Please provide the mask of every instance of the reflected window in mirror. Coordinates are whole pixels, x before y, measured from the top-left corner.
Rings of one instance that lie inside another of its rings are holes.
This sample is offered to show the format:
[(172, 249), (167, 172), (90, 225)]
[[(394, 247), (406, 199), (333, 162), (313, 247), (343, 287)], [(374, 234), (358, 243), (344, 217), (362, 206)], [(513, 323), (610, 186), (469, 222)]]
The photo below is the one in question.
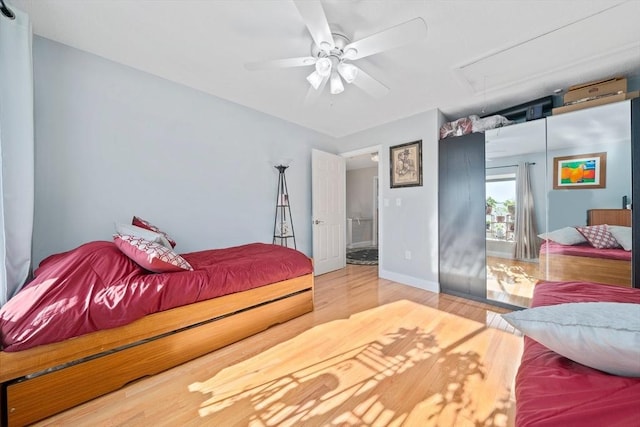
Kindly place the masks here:
[[(487, 284), (486, 295), (488, 299), (516, 306), (529, 307), (534, 287), (540, 278), (537, 247), (538, 243), (537, 235), (525, 237), (526, 245), (516, 243), (524, 240), (518, 236), (526, 231), (534, 231), (538, 234), (545, 230), (547, 204), (546, 199), (546, 121), (541, 119), (490, 130), (485, 133), (485, 187), (487, 203), (486, 224)], [(528, 191), (524, 197), (518, 197), (518, 174), (522, 183), (523, 172), (527, 172)], [(523, 224), (518, 223), (519, 218), (523, 218)]]
[(486, 180), (486, 220), (487, 238), (489, 239), (514, 242), (515, 222), (516, 194), (516, 173), (507, 173), (509, 174), (491, 175), (487, 175)]

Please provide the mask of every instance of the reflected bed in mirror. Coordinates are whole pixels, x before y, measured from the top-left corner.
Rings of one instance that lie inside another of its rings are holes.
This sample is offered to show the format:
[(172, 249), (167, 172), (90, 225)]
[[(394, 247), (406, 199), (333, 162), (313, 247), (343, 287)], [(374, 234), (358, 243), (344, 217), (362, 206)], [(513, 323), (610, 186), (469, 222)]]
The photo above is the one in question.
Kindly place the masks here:
[(540, 253), (540, 275), (552, 281), (582, 281), (629, 287), (631, 287), (631, 277), (632, 263), (630, 247), (631, 235), (631, 210), (623, 209), (593, 209), (588, 212), (588, 227), (575, 227), (575, 234), (569, 227), (549, 233), (549, 239), (543, 243)]
[(631, 287), (632, 278), (631, 259), (631, 210), (625, 209), (631, 202), (628, 197), (632, 193), (631, 162), (631, 110), (630, 101), (623, 101), (547, 118), (547, 166), (549, 183), (555, 183), (553, 178), (560, 179), (555, 169), (555, 159), (570, 156), (580, 156), (586, 153), (603, 153), (606, 157), (606, 176), (601, 177), (607, 185), (565, 188), (549, 185), (548, 198), (548, 231), (554, 231), (574, 227), (594, 226), (604, 224), (621, 227), (628, 236), (628, 251), (618, 248), (613, 249), (595, 248), (586, 241), (573, 246), (564, 247), (553, 244), (545, 245), (541, 254), (541, 271), (547, 280), (562, 281), (578, 280)]
[[(490, 130), (485, 133), (487, 217), (486, 223), (487, 275), (487, 298), (514, 305), (528, 306), (535, 284), (540, 280), (578, 280), (627, 286), (631, 283), (630, 251), (619, 250), (623, 259), (606, 259), (599, 255), (588, 260), (574, 255), (562, 261), (564, 255), (553, 253), (547, 248), (541, 258), (538, 245), (543, 241), (536, 236), (548, 231), (599, 224), (622, 226), (620, 221), (611, 218), (587, 221), (587, 211), (621, 210), (631, 203), (631, 108), (629, 100)], [(606, 152), (606, 184), (599, 186), (575, 186), (553, 189), (554, 159)], [(532, 205), (523, 210), (523, 196), (516, 191), (514, 214), (505, 213), (507, 202), (512, 197), (491, 188), (495, 184), (512, 180), (516, 172), (525, 169), (529, 172), (530, 198)], [(524, 251), (518, 250), (518, 229), (527, 228), (531, 245)], [(571, 276), (567, 273), (572, 270), (586, 273), (581, 276)], [(526, 168), (515, 166), (522, 163), (529, 164)], [(521, 218), (530, 218), (524, 225)]]

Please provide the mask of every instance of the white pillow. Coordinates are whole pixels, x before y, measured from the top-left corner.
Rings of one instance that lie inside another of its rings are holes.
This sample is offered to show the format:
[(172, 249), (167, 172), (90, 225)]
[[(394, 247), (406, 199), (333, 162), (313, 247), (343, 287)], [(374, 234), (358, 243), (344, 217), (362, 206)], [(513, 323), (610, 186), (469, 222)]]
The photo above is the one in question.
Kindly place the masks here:
[(587, 242), (586, 238), (579, 232), (577, 231), (575, 227), (566, 227), (546, 233), (540, 234), (537, 236), (545, 240), (551, 240), (558, 243), (565, 245), (574, 245)]
[(632, 228), (623, 226), (607, 225), (607, 229), (613, 236), (620, 246), (626, 251), (632, 251)]
[(151, 242), (158, 243), (170, 249), (173, 249), (170, 243), (163, 234), (159, 233), (140, 227), (132, 225), (120, 223), (115, 223), (115, 229), (118, 234), (127, 235), (131, 236), (138, 237)]
[(531, 338), (559, 354), (584, 365), (615, 375), (640, 377), (640, 304), (600, 302), (581, 302), (539, 307), (503, 314), (505, 320)]

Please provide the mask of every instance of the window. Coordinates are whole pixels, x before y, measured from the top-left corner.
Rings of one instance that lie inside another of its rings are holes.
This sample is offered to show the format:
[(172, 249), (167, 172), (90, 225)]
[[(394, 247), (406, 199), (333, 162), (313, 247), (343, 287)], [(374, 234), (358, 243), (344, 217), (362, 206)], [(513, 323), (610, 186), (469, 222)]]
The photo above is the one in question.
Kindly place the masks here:
[(516, 193), (516, 176), (514, 172), (507, 174), (486, 176), (486, 238), (491, 239), (509, 241), (514, 241), (515, 219)]

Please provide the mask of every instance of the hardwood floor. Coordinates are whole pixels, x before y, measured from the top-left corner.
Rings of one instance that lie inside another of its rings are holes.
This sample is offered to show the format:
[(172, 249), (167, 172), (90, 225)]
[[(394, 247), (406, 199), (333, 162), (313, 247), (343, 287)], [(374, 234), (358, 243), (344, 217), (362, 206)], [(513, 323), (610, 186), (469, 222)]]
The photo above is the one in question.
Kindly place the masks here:
[(510, 259), (487, 256), (487, 298), (496, 301), (498, 301), (522, 307), (529, 307), (535, 285), (540, 279), (539, 266), (538, 262), (526, 262)]
[(377, 266), (349, 265), (344, 269), (316, 277), (315, 311), (155, 376), (141, 380), (122, 389), (43, 421), (37, 425), (110, 426), (390, 426), (509, 426), (514, 425), (513, 382), (522, 350), (522, 336), (499, 317), (503, 309), (443, 294), (437, 294), (377, 278)]

